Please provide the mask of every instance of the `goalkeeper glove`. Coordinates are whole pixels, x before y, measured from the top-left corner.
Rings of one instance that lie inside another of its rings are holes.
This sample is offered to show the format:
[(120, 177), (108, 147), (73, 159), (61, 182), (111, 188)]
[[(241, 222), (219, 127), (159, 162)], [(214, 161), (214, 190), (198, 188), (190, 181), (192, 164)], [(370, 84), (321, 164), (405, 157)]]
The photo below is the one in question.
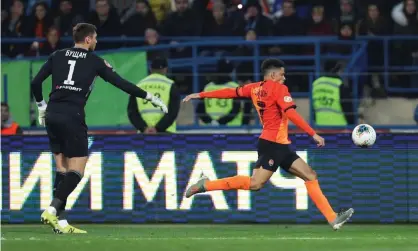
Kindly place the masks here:
[(159, 107), (164, 113), (168, 113), (168, 109), (166, 105), (162, 102), (160, 98), (157, 97), (150, 93), (147, 93), (147, 95), (145, 99), (149, 101), (153, 104), (154, 107)]
[(43, 100), (41, 102), (37, 102), (38, 110), (38, 121), (41, 126), (45, 126), (45, 115), (47, 107), (47, 103)]

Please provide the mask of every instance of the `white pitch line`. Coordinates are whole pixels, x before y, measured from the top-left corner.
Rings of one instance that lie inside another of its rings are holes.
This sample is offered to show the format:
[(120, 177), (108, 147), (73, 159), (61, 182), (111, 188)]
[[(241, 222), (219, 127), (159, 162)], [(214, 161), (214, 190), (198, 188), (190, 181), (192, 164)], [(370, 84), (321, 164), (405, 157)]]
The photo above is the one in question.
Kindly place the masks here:
[[(106, 240), (117, 241), (158, 241), (181, 240), (185, 240), (183, 241), (192, 240), (190, 241), (197, 240), (217, 241), (222, 240), (238, 240), (243, 241), (264, 240), (268, 241), (269, 240), (311, 240), (315, 241), (344, 240), (418, 240), (418, 238), (409, 238), (397, 236), (393, 237), (134, 237), (110, 238), (106, 238)], [(28, 241), (26, 240), (35, 241), (68, 241), (67, 238), (52, 239), (38, 238), (32, 237), (28, 239), (16, 238), (8, 238), (1, 239), (4, 241)], [(93, 238), (85, 241), (94, 241), (94, 239), (99, 240), (99, 237), (94, 236)], [(89, 236), (83, 235), (74, 235), (81, 237), (87, 237)], [(71, 237), (75, 237), (72, 234)]]

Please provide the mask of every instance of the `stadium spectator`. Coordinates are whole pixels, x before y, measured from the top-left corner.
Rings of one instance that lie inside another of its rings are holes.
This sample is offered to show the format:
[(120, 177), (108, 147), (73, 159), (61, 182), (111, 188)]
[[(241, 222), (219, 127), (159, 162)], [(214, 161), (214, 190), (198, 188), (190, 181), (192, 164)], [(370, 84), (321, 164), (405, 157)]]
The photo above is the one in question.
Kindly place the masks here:
[(168, 16), (171, 11), (171, 1), (169, 0), (149, 0), (149, 3), (151, 7), (152, 11), (155, 15), (156, 19), (158, 23), (162, 23), (163, 20)]
[[(328, 36), (333, 34), (332, 24), (327, 20), (326, 19), (324, 13), (324, 7), (322, 6), (314, 6), (316, 7), (312, 8), (311, 14), (311, 18), (308, 23), (307, 34), (307, 35), (312, 36)], [(309, 54), (313, 55), (315, 51), (315, 47), (312, 45), (308, 45), (306, 46), (307, 50), (307, 54)], [(327, 48), (326, 44), (322, 45), (321, 46), (321, 52), (326, 52)]]
[(27, 15), (31, 15), (33, 12), (33, 11), (37, 4), (41, 2), (48, 6), (48, 9), (51, 5), (52, 0), (24, 0), (27, 7), (26, 9), (26, 13)]
[[(238, 126), (242, 125), (242, 101), (238, 99), (233, 100), (231, 99), (207, 99), (200, 101), (195, 112), (203, 123), (216, 126), (219, 125)], [(234, 69), (232, 63), (226, 60), (222, 59), (217, 62), (217, 76), (215, 81), (213, 81), (206, 85), (203, 91), (212, 91), (221, 89), (226, 88), (235, 88), (239, 87), (239, 84), (233, 81), (230, 75)]]
[(161, 99), (168, 107), (168, 113), (164, 114), (159, 107), (155, 107), (151, 102), (131, 96), (130, 97), (127, 110), (129, 119), (136, 129), (141, 132), (147, 134), (153, 134), (161, 132), (164, 133), (176, 133), (176, 120), (180, 107), (180, 96), (178, 90), (174, 81), (166, 77), (168, 66), (168, 61), (164, 58), (155, 58), (151, 64), (151, 74), (139, 82), (137, 86), (153, 94)]
[[(303, 21), (296, 15), (295, 9), (293, 1), (284, 1), (282, 11), (283, 13), (280, 18), (277, 19), (274, 28), (274, 34), (277, 36), (298, 36), (303, 35), (306, 33), (305, 29), (305, 25)], [(289, 45), (280, 45), (280, 54), (298, 54), (302, 51), (301, 46)], [(273, 52), (277, 46), (276, 46), (269, 50)]]
[[(163, 21), (162, 26), (162, 35), (167, 36), (177, 37), (182, 36), (196, 36), (200, 34), (200, 30), (201, 24), (197, 20), (196, 16), (189, 6), (188, 0), (175, 0), (176, 11), (169, 14), (166, 20)], [(170, 51), (170, 56), (173, 58), (191, 57), (192, 53), (191, 48), (178, 47)], [(180, 42), (172, 40), (170, 43), (175, 45)], [(178, 72), (179, 74), (183, 73)]]
[(194, 36), (199, 35), (199, 26), (200, 24), (196, 22), (194, 12), (190, 9), (188, 0), (175, 0), (176, 11), (169, 14), (169, 15), (162, 25), (162, 32), (164, 36)]
[(228, 17), (226, 13), (226, 9), (225, 5), (221, 2), (218, 2), (214, 3), (212, 8), (212, 12), (205, 21), (203, 27), (203, 34), (201, 35), (208, 36), (231, 36), (233, 32), (233, 29), (231, 21)]
[[(45, 2), (39, 2), (34, 5), (33, 13), (28, 22), (27, 29), (26, 27), (25, 35), (29, 37), (41, 38), (45, 38), (47, 33), (49, 29), (53, 24), (53, 19), (48, 6)], [(29, 49), (25, 54), (27, 56), (39, 56), (39, 50), (42, 49), (45, 44), (44, 42), (40, 42), (34, 41), (31, 45)]]
[(324, 12), (324, 7), (322, 6), (315, 6), (312, 10), (311, 15), (311, 19), (309, 25), (308, 32), (307, 30), (307, 35), (318, 36), (322, 36), (331, 35), (333, 34), (332, 25), (325, 19)]
[(304, 24), (302, 20), (296, 15), (295, 9), (293, 1), (284, 1), (282, 11), (283, 9), (283, 13), (281, 17), (277, 19), (274, 30), (276, 35), (281, 36), (293, 36), (304, 35), (305, 31), (304, 28)]
[(413, 0), (405, 0), (404, 3), (403, 13), (405, 16), (407, 21), (406, 25), (402, 25), (397, 23), (395, 26), (395, 34), (406, 35), (414, 35), (418, 34), (418, 15), (416, 7), (416, 2)]
[(78, 23), (83, 22), (84, 19), (82, 15), (79, 14), (74, 12), (73, 9), (72, 1), (68, 0), (61, 0), (60, 2), (58, 14), (55, 19), (54, 21), (54, 25), (59, 28), (59, 31), (62, 36), (71, 36), (72, 34), (72, 28)]
[[(145, 31), (145, 46), (153, 46), (161, 44), (160, 41), (158, 32), (154, 29), (153, 29), (150, 28)], [(167, 50), (148, 50), (147, 53), (147, 60), (151, 60), (151, 61), (159, 57), (167, 58), (169, 54)]]
[(40, 55), (43, 56), (47, 56), (57, 50), (65, 48), (64, 47), (60, 41), (60, 37), (59, 30), (55, 27), (51, 27), (48, 32), (47, 37), (47, 41), (44, 45), (40, 50)]
[(414, 118), (417, 124), (418, 124), (418, 104), (415, 109), (414, 116)]
[[(236, 68), (236, 78), (238, 82), (241, 86), (250, 83), (254, 82), (255, 78), (254, 73), (254, 61), (245, 61), (238, 64)], [(249, 102), (249, 100), (243, 100), (243, 116), (242, 125), (249, 125), (252, 118), (252, 102)], [(239, 46), (237, 50), (234, 53), (235, 56), (254, 56), (253, 46), (249, 44), (250, 45), (245, 45)], [(253, 30), (248, 30), (245, 37), (246, 41), (255, 41), (257, 38), (257, 33)], [(263, 47), (260, 47), (261, 51), (260, 52), (263, 56)]]
[(353, 0), (340, 0), (340, 16), (339, 23), (348, 24), (355, 24), (356, 22), (356, 16), (353, 4)]
[[(237, 80), (241, 83), (248, 83), (253, 82), (254, 78), (254, 61), (252, 60), (250, 61), (244, 61), (238, 64), (237, 68), (236, 69), (236, 74)], [(233, 53), (234, 56), (245, 56), (250, 57), (254, 55), (254, 46), (251, 44), (247, 44), (245, 45), (240, 45)], [(247, 31), (245, 38), (246, 41), (253, 41), (257, 40), (257, 35), (255, 31), (251, 29)], [(261, 52), (260, 54), (265, 54)]]
[[(120, 36), (122, 33), (122, 28), (119, 16), (114, 8), (111, 8), (110, 4), (108, 0), (96, 0), (95, 11), (92, 12), (88, 21), (93, 24), (97, 27), (97, 33), (102, 37)], [(97, 50), (110, 49), (119, 47), (121, 43), (109, 43), (103, 42), (97, 44), (96, 49)]]
[[(385, 35), (389, 33), (390, 29), (389, 23), (387, 21), (383, 16), (381, 16), (379, 7), (375, 4), (370, 4), (368, 7), (368, 12), (367, 17), (359, 21), (357, 28), (358, 28), (358, 35), (371, 36)], [(368, 64), (371, 66), (383, 66), (384, 56), (384, 49), (382, 41), (376, 41), (370, 40), (367, 48), (368, 52)], [(382, 80), (379, 71), (370, 70), (372, 74), (369, 77), (368, 83), (372, 90), (372, 97), (385, 96), (384, 92), (381, 86), (381, 82)]]
[[(396, 23), (394, 29), (394, 33), (400, 35), (418, 35), (418, 14), (416, 6), (416, 2), (413, 0), (404, 0), (403, 5), (403, 13), (406, 18), (406, 25), (403, 25)], [(395, 43), (395, 54), (396, 52), (395, 62), (399, 65), (418, 65), (418, 43), (413, 40), (407, 40), (403, 41), (399, 41)], [(410, 76), (404, 75), (402, 76), (398, 76), (398, 80), (397, 85), (400, 87), (412, 87), (418, 85), (413, 81), (417, 80), (415, 76)]]
[(243, 35), (249, 30), (254, 30), (258, 36), (267, 36), (272, 35), (272, 31), (273, 25), (272, 20), (262, 14), (262, 8), (258, 0), (248, 0), (246, 4), (243, 9), (244, 15), (239, 17), (237, 24), (234, 24), (234, 30), (235, 28), (234, 35)]
[(368, 35), (372, 36), (381, 35), (385, 35), (389, 33), (390, 26), (386, 19), (382, 16), (381, 15), (379, 7), (375, 4), (371, 4), (368, 6), (368, 10), (367, 17), (359, 21), (358, 26), (358, 34), (363, 35)]
[(7, 135), (15, 135), (22, 134), (23, 132), (19, 125), (15, 122), (14, 122), (10, 113), (9, 105), (7, 103), (3, 102), (1, 104), (1, 122), (2, 120), (1, 127), (1, 134), (2, 136)]
[[(34, 5), (33, 9), (32, 14), (28, 23), (27, 29), (25, 35), (29, 37), (44, 38), (45, 38), (49, 28), (53, 25), (53, 19), (48, 6), (45, 2), (39, 2)], [(42, 43), (41, 42), (40, 47), (42, 47)]]
[(397, 25), (402, 26), (407, 26), (408, 24), (408, 20), (404, 10), (405, 10), (405, 2), (408, 2), (404, 0), (393, 6), (391, 14), (393, 20)]
[(323, 1), (313, 0), (270, 0), (271, 4), (271, 12), (273, 17), (276, 18), (280, 18), (283, 14), (284, 11), (283, 6), (284, 8), (283, 3), (287, 1), (291, 1), (294, 5), (297, 16), (303, 19), (304, 19), (308, 18), (311, 10), (312, 6), (319, 5), (324, 5)]
[[(213, 3), (211, 11), (206, 13), (206, 18), (204, 18), (202, 33), (203, 36), (213, 36), (217, 37), (228, 36), (233, 36), (233, 18), (227, 15), (226, 8), (225, 4), (220, 1), (217, 1)], [(222, 56), (229, 51), (233, 51), (234, 47), (228, 46), (218, 46), (216, 47), (211, 46), (207, 47), (201, 47), (202, 52), (201, 53), (202, 56)]]
[[(22, 1), (16, 0), (10, 7), (10, 13), (4, 20), (2, 12), (2, 18), (1, 37), (20, 37), (24, 35), (25, 24), (27, 26), (27, 19), (24, 14), (24, 5)], [(19, 54), (22, 54), (24, 49), (22, 44), (12, 44), (2, 43), (1, 48), (2, 46), (2, 54), (11, 57), (15, 57)]]
[[(416, 2), (412, 0), (405, 0), (403, 3), (403, 13), (406, 18), (406, 24), (402, 25), (395, 21), (394, 33), (400, 35), (418, 35), (418, 16), (416, 6)], [(411, 65), (413, 62), (414, 56), (418, 49), (416, 41), (401, 41), (395, 44), (396, 54), (400, 55), (397, 58), (397, 63), (403, 65)]]
[(155, 16), (151, 8), (149, 3), (145, 0), (136, 0), (136, 6), (135, 13), (127, 19), (123, 26), (124, 35), (136, 37), (143, 36), (145, 32), (145, 30), (149, 28), (156, 29), (157, 25), (157, 21)]

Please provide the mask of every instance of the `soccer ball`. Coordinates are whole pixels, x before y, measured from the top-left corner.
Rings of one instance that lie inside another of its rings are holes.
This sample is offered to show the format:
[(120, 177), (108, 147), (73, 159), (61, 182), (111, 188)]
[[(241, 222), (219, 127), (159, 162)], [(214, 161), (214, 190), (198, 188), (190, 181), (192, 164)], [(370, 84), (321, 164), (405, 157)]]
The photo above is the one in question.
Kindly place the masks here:
[(371, 146), (375, 143), (376, 139), (376, 133), (373, 127), (367, 124), (361, 124), (356, 126), (352, 132), (352, 139), (355, 145), (360, 146), (358, 147), (366, 148)]

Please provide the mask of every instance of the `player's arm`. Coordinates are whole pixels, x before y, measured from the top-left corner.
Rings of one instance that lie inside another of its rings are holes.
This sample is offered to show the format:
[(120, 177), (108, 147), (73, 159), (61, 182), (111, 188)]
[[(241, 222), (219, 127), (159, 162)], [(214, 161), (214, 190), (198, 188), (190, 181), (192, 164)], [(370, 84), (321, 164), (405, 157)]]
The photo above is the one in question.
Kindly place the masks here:
[(113, 69), (111, 65), (101, 58), (97, 57), (97, 71), (99, 76), (116, 87), (129, 94), (136, 97), (148, 100), (154, 105), (160, 107), (163, 112), (167, 114), (167, 108), (165, 104), (158, 98), (150, 93), (147, 92), (128, 81), (119, 76)]
[(112, 66), (103, 60), (99, 58), (98, 63), (97, 61), (98, 67), (98, 75), (105, 81), (110, 83), (119, 89), (129, 94), (138, 98), (146, 99), (148, 94), (149, 96), (150, 94), (128, 81), (124, 79), (118, 74), (113, 70)]
[(183, 99), (183, 102), (186, 102), (192, 99), (209, 98), (227, 99), (234, 98), (241, 98), (245, 97), (247, 98), (251, 97), (251, 89), (254, 84), (249, 84), (244, 86), (235, 88), (224, 88), (219, 90), (204, 92), (197, 93), (191, 94), (187, 96)]
[(34, 78), (31, 83), (31, 89), (37, 103), (45, 103), (46, 106), (46, 104), (44, 100), (43, 101), (42, 87), (42, 83), (51, 75), (52, 71), (52, 58), (54, 54), (53, 53), (43, 65), (37, 74)]
[(45, 80), (52, 74), (52, 58), (55, 54), (53, 53), (44, 64), (39, 71), (31, 83), (31, 89), (36, 101), (38, 109), (38, 121), (40, 125), (45, 126), (45, 116), (47, 105), (43, 98), (42, 89), (42, 85)]
[(296, 105), (293, 101), (287, 87), (286, 86), (282, 86), (282, 87), (279, 97), (278, 95), (277, 103), (281, 108), (289, 119), (297, 126), (304, 131), (309, 135), (313, 137), (318, 144), (318, 146), (323, 146), (324, 144), (324, 139), (318, 135), (315, 131), (304, 119), (296, 110)]

